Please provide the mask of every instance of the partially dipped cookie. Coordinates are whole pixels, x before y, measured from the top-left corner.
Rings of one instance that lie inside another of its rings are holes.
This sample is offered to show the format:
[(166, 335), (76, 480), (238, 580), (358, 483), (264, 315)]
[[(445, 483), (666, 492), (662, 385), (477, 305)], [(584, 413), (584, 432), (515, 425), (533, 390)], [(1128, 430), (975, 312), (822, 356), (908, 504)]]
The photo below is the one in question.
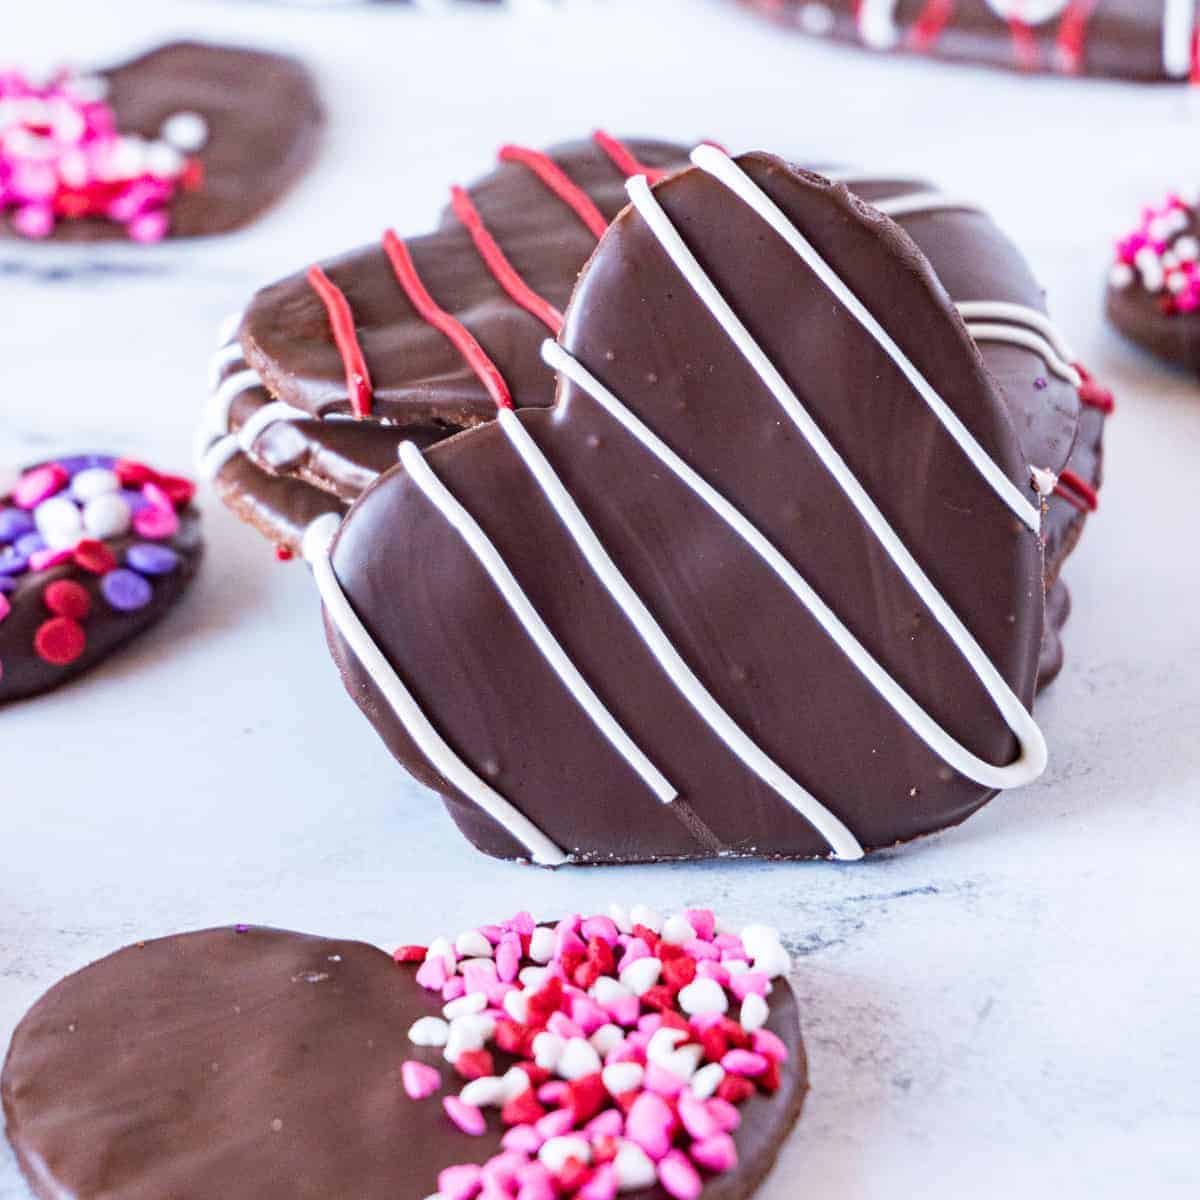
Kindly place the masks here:
[(190, 480), (158, 471), (144, 463), (99, 453), (48, 460), (13, 475), (7, 486), (0, 483), (0, 704), (49, 690), (91, 668), (160, 619), (180, 598), (195, 572), (201, 551), (198, 513), (191, 503), (194, 487)]
[(1108, 318), (1124, 335), (1154, 355), (1190, 370), (1200, 370), (1200, 226), (1194, 196), (1172, 191), (1161, 203), (1143, 208), (1137, 226), (1118, 240), (1108, 280), (1106, 307)]
[(898, 226), (842, 188), (762, 154), (736, 160), (702, 146), (691, 170), (629, 187), (633, 204), (612, 223), (575, 287), (559, 338), (542, 349), (559, 382), (555, 407), (515, 410), (502, 372), (436, 303), (411, 256), (395, 256), (396, 283), (476, 368), (496, 405), (497, 420), (430, 447), (402, 446), (401, 463), (359, 497), (339, 530), (334, 516), (311, 527), (305, 545), (325, 602), (331, 645), (349, 689), (399, 759), (440, 793), (465, 834), (487, 853), (548, 863), (626, 861), (733, 855), (853, 857), (960, 822), (997, 791), (1038, 777), (1046, 747), (1029, 714), (1044, 626), (1040, 480), (1022, 451), (1007, 405), (930, 263)]
[(283, 56), (235, 47), (179, 42), (165, 45), (117, 67), (85, 75), (65, 69), (48, 80), (32, 79), (16, 70), (0, 73), (0, 232), (9, 237), (89, 242), (125, 238), (144, 243), (231, 231), (251, 221), (290, 187), (310, 161), (322, 119), (312, 79), (302, 64)]
[(785, 977), (790, 963), (776, 933), (758, 924), (735, 933), (701, 908), (663, 919), (645, 908), (540, 924), (526, 914), (389, 954), (367, 944), (243, 926), (185, 934), (131, 946), (62, 981), (39, 1001), (16, 1029), (0, 1083), (8, 1137), (38, 1197), (270, 1200), (303, 1196), (390, 1200), (610, 1200), (627, 1193), (654, 1200), (744, 1200), (755, 1192), (800, 1113), (808, 1083), (796, 1003)]

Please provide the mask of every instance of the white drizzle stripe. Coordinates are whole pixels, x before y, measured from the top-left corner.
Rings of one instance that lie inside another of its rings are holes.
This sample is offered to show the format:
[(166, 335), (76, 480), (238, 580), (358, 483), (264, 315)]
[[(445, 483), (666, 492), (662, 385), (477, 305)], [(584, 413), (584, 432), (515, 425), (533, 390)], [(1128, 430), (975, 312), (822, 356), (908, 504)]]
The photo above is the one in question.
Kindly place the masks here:
[(399, 449), (399, 456), (413, 482), (461, 536), (487, 573), (518, 621), (566, 688), (603, 736), (664, 804), (675, 800), (678, 792), (627, 734), (584, 678), (528, 598), (500, 553), (476, 520), (437, 476), (417, 446), (411, 442), (403, 442)]
[[(865, 306), (778, 207), (728, 156), (711, 146), (701, 145), (692, 152), (692, 161), (724, 184), (777, 232), (896, 363), (900, 370), (1002, 501), (1035, 533), (1040, 529), (1040, 512), (975, 440), (967, 428)], [(885, 530), (886, 523), (872, 501), (804, 409), (782, 376), (758, 346), (700, 266), (649, 191), (645, 178), (638, 176), (627, 184), (629, 194), (673, 260), (747, 359), (805, 435), (865, 518), (872, 511)]]
[(1056, 353), (1068, 364), (1076, 362), (1074, 353), (1055, 325), (1046, 314), (1027, 306), (1009, 302), (995, 301), (965, 301), (957, 304), (958, 311), (965, 321), (979, 320), (983, 321), (998, 320), (1024, 325), (1041, 334), (1051, 345)]
[(1046, 339), (1034, 331), (1013, 325), (969, 322), (967, 326), (968, 331), (977, 342), (1005, 342), (1031, 350), (1042, 357), (1050, 371), (1078, 389), (1082, 385), (1082, 379), (1075, 368), (1060, 358)]
[(280, 421), (294, 421), (308, 419), (310, 414), (282, 401), (273, 401), (256, 410), (237, 432), (239, 444), (248, 453), (252, 451), (256, 440), (268, 427)]
[(734, 721), (685, 662), (635, 590), (621, 573), (552, 467), (512, 409), (500, 409), (497, 420), (516, 451), (539, 484), (549, 502), (603, 586), (617, 603), (672, 683), (733, 754), (807, 820), (822, 835), (838, 859), (855, 860), (863, 856), (862, 847), (849, 829), (775, 762)]
[(1162, 27), (1162, 55), (1164, 71), (1169, 77), (1180, 78), (1189, 74), (1191, 65), (1192, 38), (1195, 15), (1194, 0), (1165, 0)]
[(354, 655), (372, 679), (412, 739), (437, 772), (527, 849), (536, 864), (556, 866), (568, 862), (568, 856), (521, 812), (477, 775), (454, 751), (438, 733), (365, 628), (344, 593), (331, 563), (330, 550), (341, 520), (334, 514), (327, 514), (314, 520), (305, 531), (301, 551), (311, 567), (325, 610)]
[(241, 449), (236, 436), (226, 435), (212, 443), (200, 457), (196, 467), (199, 474), (211, 483), (216, 478), (224, 467)]
[[(641, 176), (628, 184), (633, 203), (687, 280), (775, 396), (911, 586), (979, 678), (1020, 744), (1020, 757), (1008, 768), (1011, 786), (1037, 778), (1045, 768), (1048, 753), (1040, 729), (952, 608), (933, 584), (840, 455), (806, 411), (773, 364), (739, 320), (683, 242)], [(805, 247), (837, 282), (837, 294), (853, 295), (804, 242)], [(721, 157), (751, 189), (758, 190), (727, 158)], [(992, 462), (971, 438), (969, 444), (993, 466)], [(778, 213), (781, 222), (794, 229), (784, 215)], [(704, 165), (708, 155), (700, 155), (698, 165)]]
[(924, 191), (902, 195), (897, 197), (866, 201), (881, 212), (895, 219), (905, 216), (942, 211), (957, 210), (975, 211), (978, 207), (970, 202), (954, 198), (935, 191)]
[[(918, 737), (955, 770), (983, 786), (1000, 789), (1012, 788), (1030, 781), (1029, 767), (1036, 759), (1020, 759), (1013, 764), (999, 768), (973, 754), (941, 727), (904, 689), (868, 651), (775, 545), (722, 494), (710, 485), (581, 364), (556, 343), (547, 340), (541, 351), (546, 362), (599, 402), (617, 421), (689, 487), (756, 552), (809, 612), (851, 662)], [(995, 670), (976, 673), (1000, 709), (1005, 703), (1021, 705)], [(990, 664), (982, 650), (975, 646), (977, 657)], [(1025, 730), (1012, 730), (1020, 740)]]
[(214, 432), (225, 433), (229, 430), (231, 408), (238, 396), (250, 390), (261, 386), (261, 380), (257, 372), (248, 368), (228, 376), (212, 395), (208, 415), (210, 426)]
[(209, 383), (210, 389), (216, 389), (220, 384), (226, 368), (244, 362), (242, 348), (237, 342), (223, 345), (209, 360)]
[(223, 319), (218, 329), (217, 343), (220, 347), (232, 342), (244, 317), (244, 312), (238, 310)]

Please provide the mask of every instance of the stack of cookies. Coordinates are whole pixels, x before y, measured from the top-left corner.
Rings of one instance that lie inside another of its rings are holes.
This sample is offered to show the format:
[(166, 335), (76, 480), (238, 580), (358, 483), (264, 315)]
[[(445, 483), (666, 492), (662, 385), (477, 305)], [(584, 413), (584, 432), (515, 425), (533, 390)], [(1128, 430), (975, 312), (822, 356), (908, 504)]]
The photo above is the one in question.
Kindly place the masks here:
[(436, 231), (407, 241), (388, 230), (378, 243), (263, 288), (222, 334), (201, 441), (201, 466), (225, 502), (287, 556), (303, 551), (323, 595), (330, 645), (350, 692), (410, 773), (440, 792), (464, 834), (488, 854), (541, 861), (637, 861), (736, 855), (850, 857), (958, 823), (998, 791), (1038, 777), (1046, 749), (1030, 713), (1034, 692), (1060, 670), (1068, 597), (1060, 572), (1096, 502), (1109, 397), (1078, 362), (1048, 315), (1030, 267), (984, 211), (923, 181), (848, 170), (805, 171), (768, 156), (596, 135), (546, 152), (509, 144), (494, 171), (466, 190), (457, 187)]

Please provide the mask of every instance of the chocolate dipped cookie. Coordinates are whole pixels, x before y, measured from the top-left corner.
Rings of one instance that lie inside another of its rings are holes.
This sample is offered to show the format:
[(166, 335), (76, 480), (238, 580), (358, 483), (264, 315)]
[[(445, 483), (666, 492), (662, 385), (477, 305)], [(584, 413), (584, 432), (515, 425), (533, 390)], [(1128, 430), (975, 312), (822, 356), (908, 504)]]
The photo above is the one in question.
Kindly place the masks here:
[(1137, 226), (1118, 241), (1109, 274), (1106, 302), (1108, 319), (1125, 336), (1159, 358), (1192, 371), (1200, 371), (1200, 227), (1194, 195), (1171, 192), (1161, 204), (1144, 207)]
[(803, 0), (739, 0), (744, 5), (788, 28), (814, 36), (858, 44), (878, 52), (914, 53), (1029, 72), (1044, 71), (1076, 76), (1109, 76), (1144, 82), (1187, 82), (1195, 72), (1196, 12), (1189, 0)]
[(16, 71), (0, 75), (0, 232), (9, 237), (89, 243), (126, 237), (139, 242), (225, 233), (247, 224), (280, 198), (309, 164), (323, 118), (308, 69), (292, 59), (256, 50), (179, 41), (158, 48), (122, 65), (86, 76), (64, 70), (47, 82), (33, 81)]
[(539, 926), (527, 914), (389, 954), (367, 944), (243, 926), (178, 935), (129, 947), (60, 982), (37, 1003), (16, 1030), (0, 1082), (7, 1135), (35, 1195), (45, 1198), (284, 1200), (299, 1196), (364, 1200), (502, 1200), (612, 1200), (624, 1193), (650, 1200), (745, 1200), (754, 1193), (800, 1114), (808, 1083), (796, 1003), (785, 977), (790, 963), (775, 931), (758, 925), (734, 933), (701, 908), (667, 918), (637, 908)]
[(142, 462), (88, 453), (39, 463), (0, 483), (0, 705), (46, 691), (85, 672), (158, 621), (174, 606), (192, 580), (201, 552), (198, 511), (190, 503), (195, 488), (189, 480), (156, 471)]
[(1040, 473), (1025, 458), (1007, 406), (957, 308), (911, 239), (881, 213), (832, 183), (759, 154), (735, 162), (714, 147), (699, 148), (695, 167), (650, 186), (643, 177), (630, 183), (633, 205), (614, 220), (576, 285), (558, 338), (542, 348), (560, 383), (554, 408), (515, 409), (502, 370), (429, 293), (413, 260), (393, 241), (396, 284), (477, 370), (496, 406), (497, 419), (427, 448), (403, 444), (398, 464), (357, 499), (343, 523), (323, 517), (304, 538), (326, 608), (331, 645), (352, 693), (405, 766), (441, 792), (460, 827), (485, 852), (547, 863), (743, 855), (851, 857), (961, 821), (999, 789), (1037, 778), (1046, 747), (1029, 714), (1043, 630)]

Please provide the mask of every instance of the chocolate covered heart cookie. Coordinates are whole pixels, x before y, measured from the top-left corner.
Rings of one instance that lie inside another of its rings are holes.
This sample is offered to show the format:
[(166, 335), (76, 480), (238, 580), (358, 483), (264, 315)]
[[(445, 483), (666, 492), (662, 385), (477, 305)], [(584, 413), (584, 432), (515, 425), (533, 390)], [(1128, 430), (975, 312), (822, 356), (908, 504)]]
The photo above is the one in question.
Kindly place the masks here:
[(366, 944), (242, 926), (180, 935), (129, 947), (60, 982), (38, 1002), (17, 1028), (0, 1081), (8, 1138), (37, 1197), (260, 1200), (300, 1196), (390, 1200), (614, 1200), (619, 1193), (659, 1200), (746, 1200), (766, 1174), (802, 1107), (808, 1081), (795, 1000), (784, 977), (790, 964), (775, 932), (760, 925), (733, 933), (699, 908), (665, 920), (637, 908), (541, 926), (525, 915), (389, 954)]
[(442, 793), (459, 825), (485, 852), (552, 863), (747, 854), (850, 857), (959, 822), (999, 789), (1037, 777), (1045, 746), (1028, 712), (1043, 630), (1041, 504), (1005, 404), (954, 306), (915, 245), (896, 225), (843, 189), (759, 154), (735, 163), (713, 147), (700, 147), (697, 168), (630, 189), (635, 204), (614, 221), (576, 286), (559, 339), (543, 349), (562, 382), (554, 409), (514, 410), (503, 374), (429, 292), (403, 242), (388, 241), (396, 284), (477, 370), (497, 405), (498, 420), (429, 447), (401, 446), (402, 463), (356, 500), (331, 550), (337, 518), (319, 520), (306, 536), (345, 682), (401, 761)]
[(34, 81), (15, 71), (0, 75), (0, 232), (11, 237), (87, 242), (127, 237), (140, 242), (227, 232), (246, 224), (277, 201), (309, 163), (322, 119), (311, 76), (297, 60), (259, 51), (181, 41), (161, 47), (120, 66), (85, 76), (65, 71), (48, 81)]
[(857, 44), (880, 52), (908, 52), (1026, 71), (1051, 71), (1069, 75), (1110, 76), (1146, 82), (1187, 81), (1194, 72), (1196, 15), (1191, 0), (739, 0), (743, 4), (789, 28), (813, 35)]
[(1114, 261), (1110, 269), (1106, 301), (1107, 315), (1116, 328), (1133, 341), (1164, 360), (1195, 371), (1200, 369), (1200, 229), (1195, 196), (1173, 192), (1160, 204), (1144, 208), (1137, 226), (1117, 242)]
[(157, 621), (176, 603), (190, 582), (201, 555), (199, 515), (190, 502), (195, 488), (189, 480), (159, 472), (141, 462), (89, 453), (39, 463), (0, 485), (0, 704), (46, 691), (88, 670)]

